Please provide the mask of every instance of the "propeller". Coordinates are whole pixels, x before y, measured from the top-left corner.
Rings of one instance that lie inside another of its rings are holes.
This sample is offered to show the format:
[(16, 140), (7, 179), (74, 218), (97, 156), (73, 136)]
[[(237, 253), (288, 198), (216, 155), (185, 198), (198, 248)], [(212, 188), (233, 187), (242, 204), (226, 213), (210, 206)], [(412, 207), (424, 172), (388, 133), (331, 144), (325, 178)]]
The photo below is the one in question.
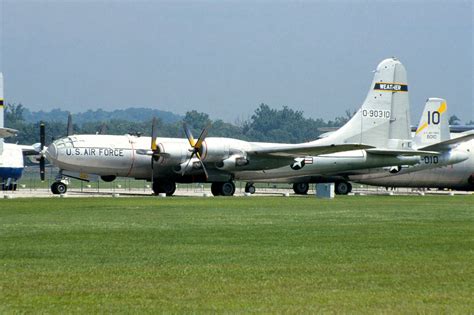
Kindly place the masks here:
[(201, 155), (201, 150), (203, 142), (205, 139), (208, 133), (208, 129), (210, 128), (210, 125), (207, 125), (202, 131), (197, 141), (194, 138), (191, 131), (185, 122), (184, 124), (183, 122), (183, 126), (186, 136), (191, 147), (189, 150), (191, 153), (191, 155), (188, 161), (186, 166), (182, 171), (182, 175), (183, 175), (192, 159), (195, 154), (201, 165), (206, 177), (207, 180), (208, 178), (208, 173), (206, 168), (202, 160)]
[(39, 160), (40, 164), (40, 177), (41, 181), (44, 181), (45, 179), (45, 159), (43, 149), (44, 151), (45, 143), (45, 126), (43, 122), (41, 122), (40, 125), (40, 156)]

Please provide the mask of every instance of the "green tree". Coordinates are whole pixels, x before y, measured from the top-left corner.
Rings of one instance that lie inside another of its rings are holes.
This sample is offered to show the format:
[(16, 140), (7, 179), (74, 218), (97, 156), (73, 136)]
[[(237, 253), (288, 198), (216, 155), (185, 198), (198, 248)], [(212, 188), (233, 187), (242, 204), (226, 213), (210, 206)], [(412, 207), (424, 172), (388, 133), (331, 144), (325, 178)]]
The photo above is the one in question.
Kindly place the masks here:
[(460, 121), (460, 119), (455, 115), (451, 115), (453, 116), (450, 116), (449, 120), (449, 124), (452, 125), (459, 125)]

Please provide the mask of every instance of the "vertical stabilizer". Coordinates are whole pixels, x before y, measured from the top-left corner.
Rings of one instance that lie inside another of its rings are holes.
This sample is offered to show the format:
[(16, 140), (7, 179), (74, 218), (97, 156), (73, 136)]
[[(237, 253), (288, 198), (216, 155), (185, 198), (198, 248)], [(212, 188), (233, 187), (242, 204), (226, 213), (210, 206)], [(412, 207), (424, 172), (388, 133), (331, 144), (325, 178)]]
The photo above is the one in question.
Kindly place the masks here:
[(439, 98), (429, 98), (426, 103), (414, 136), (414, 142), (417, 148), (423, 147), (445, 141), (450, 139), (449, 120), (446, 100)]
[(381, 148), (406, 149), (411, 145), (408, 90), (407, 77), (405, 68), (401, 62), (395, 58), (384, 59), (377, 67), (371, 86), (366, 98), (360, 109), (357, 112), (346, 124), (338, 130), (320, 141), (333, 144), (350, 143), (358, 143), (375, 146)]

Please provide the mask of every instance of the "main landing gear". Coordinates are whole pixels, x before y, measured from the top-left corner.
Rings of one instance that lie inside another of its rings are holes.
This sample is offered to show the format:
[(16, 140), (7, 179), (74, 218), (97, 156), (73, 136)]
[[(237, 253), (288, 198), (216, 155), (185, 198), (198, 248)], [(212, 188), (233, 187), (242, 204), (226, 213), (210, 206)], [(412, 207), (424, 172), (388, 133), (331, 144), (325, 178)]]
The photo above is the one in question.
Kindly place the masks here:
[(165, 193), (168, 196), (172, 196), (174, 193), (176, 189), (176, 184), (175, 182), (167, 181), (157, 181), (153, 182), (152, 188), (155, 195), (157, 195), (161, 193)]
[(345, 195), (349, 194), (352, 190), (352, 186), (349, 182), (343, 181), (337, 181), (339, 182), (335, 182), (335, 194), (340, 195)]
[(213, 182), (211, 185), (211, 191), (214, 196), (233, 196), (235, 192), (235, 184), (231, 181), (227, 181), (229, 182)]
[(295, 194), (302, 195), (306, 195), (309, 189), (309, 183), (294, 183), (293, 185), (293, 189), (295, 193)]

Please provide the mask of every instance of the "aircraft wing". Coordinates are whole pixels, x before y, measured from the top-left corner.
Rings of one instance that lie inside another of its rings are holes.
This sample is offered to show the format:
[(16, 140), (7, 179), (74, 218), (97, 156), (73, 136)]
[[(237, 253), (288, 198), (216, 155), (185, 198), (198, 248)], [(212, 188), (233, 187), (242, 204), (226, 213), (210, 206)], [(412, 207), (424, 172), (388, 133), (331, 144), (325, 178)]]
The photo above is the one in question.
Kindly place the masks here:
[(33, 145), (17, 145), (22, 151), (24, 156), (35, 155), (39, 154), (39, 146)]
[(0, 138), (4, 138), (11, 137), (17, 135), (18, 131), (14, 129), (9, 128), (5, 128), (4, 127), (0, 128)]
[(307, 143), (303, 144), (286, 145), (275, 147), (261, 148), (253, 149), (247, 152), (247, 154), (251, 155), (273, 157), (283, 157), (290, 158), (306, 156), (315, 156), (319, 155), (335, 153), (345, 151), (358, 150), (370, 148), (374, 148), (371, 146), (360, 144), (342, 144), (322, 145), (316, 144)]
[(451, 149), (461, 143), (469, 140), (474, 139), (474, 131), (470, 131), (465, 133), (459, 137), (444, 141), (434, 144), (421, 148), (421, 149), (425, 150), (446, 151), (447, 151)]
[(367, 149), (366, 152), (372, 154), (382, 155), (393, 156), (408, 156), (427, 155), (440, 155), (440, 152), (435, 151), (415, 150), (400, 150), (382, 149), (378, 149), (374, 148), (372, 149)]

